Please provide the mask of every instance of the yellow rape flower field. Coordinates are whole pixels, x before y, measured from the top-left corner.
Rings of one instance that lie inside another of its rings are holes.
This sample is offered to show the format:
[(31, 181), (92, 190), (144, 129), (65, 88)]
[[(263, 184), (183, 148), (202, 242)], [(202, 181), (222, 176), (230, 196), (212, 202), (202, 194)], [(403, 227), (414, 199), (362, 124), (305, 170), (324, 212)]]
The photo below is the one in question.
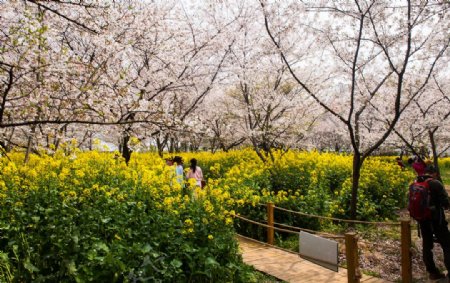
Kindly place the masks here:
[[(195, 156), (206, 178), (207, 186), (201, 190), (191, 179), (180, 185), (175, 178), (174, 167), (169, 166), (155, 153), (134, 153), (128, 167), (118, 153), (72, 151), (68, 156), (61, 150), (52, 155), (32, 155), (25, 165), (23, 153), (12, 153), (0, 159), (1, 174), (0, 179), (0, 281), (5, 282), (134, 282), (141, 279), (169, 282), (256, 282), (252, 272), (241, 262), (234, 233), (253, 229), (233, 217), (236, 213), (264, 221), (264, 203), (273, 202), (278, 206), (303, 212), (348, 219), (351, 184), (351, 156), (327, 153), (290, 151), (286, 153), (276, 153), (275, 162), (263, 164), (252, 150), (213, 153), (205, 152), (180, 154), (186, 163)], [(395, 218), (395, 212), (405, 207), (407, 186), (415, 177), (410, 170), (402, 171), (396, 164), (394, 157), (374, 158), (367, 159), (363, 168), (358, 199), (358, 217), (363, 220), (383, 220)], [(285, 217), (286, 224), (320, 229), (320, 223)]]

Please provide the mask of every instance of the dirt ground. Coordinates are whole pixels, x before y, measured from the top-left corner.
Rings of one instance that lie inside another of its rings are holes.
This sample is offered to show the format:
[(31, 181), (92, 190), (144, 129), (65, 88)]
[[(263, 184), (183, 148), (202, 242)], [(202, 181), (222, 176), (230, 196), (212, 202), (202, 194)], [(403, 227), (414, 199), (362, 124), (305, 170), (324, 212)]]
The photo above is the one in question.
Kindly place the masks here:
[[(401, 269), (400, 240), (384, 239), (365, 239), (362, 234), (358, 242), (358, 246), (360, 254), (360, 266), (363, 272), (394, 282), (401, 282)], [(423, 263), (421, 254), (422, 246), (422, 241), (418, 234), (418, 229), (416, 224), (413, 220), (412, 235), (412, 259), (413, 283), (431, 282), (427, 279), (427, 274)], [(435, 261), (439, 268), (446, 273), (443, 261), (443, 253), (438, 243), (434, 248)], [(406, 209), (399, 212), (399, 216), (409, 216)], [(448, 222), (450, 222), (450, 211), (446, 211), (446, 217)], [(450, 185), (445, 185), (446, 189), (450, 197)]]
[[(401, 282), (401, 245), (400, 240), (385, 239), (381, 240), (366, 240), (361, 237), (358, 241), (358, 247), (360, 255), (360, 267), (364, 273), (385, 279), (394, 282)], [(412, 235), (412, 260), (413, 282), (418, 283), (423, 282), (427, 282), (427, 276), (421, 256), (422, 245), (421, 238), (418, 237), (417, 226), (413, 226)], [(440, 246), (436, 243), (434, 250), (435, 260), (437, 265), (441, 270), (445, 271), (445, 267), (443, 263), (443, 255)]]
[[(384, 240), (371, 245), (367, 245), (364, 251), (361, 251), (363, 255), (360, 259), (361, 268), (370, 274), (373, 272), (373, 274), (387, 280), (394, 282), (401, 282), (401, 266), (400, 245), (400, 241), (388, 240)], [(412, 260), (413, 282), (429, 282), (427, 279), (427, 274), (421, 257), (422, 243), (421, 238), (418, 237), (417, 233), (417, 229), (412, 231)], [(443, 255), (440, 247), (437, 243), (434, 248), (435, 261), (437, 265), (441, 270), (445, 271), (445, 267), (443, 263)]]
[[(367, 273), (390, 281), (397, 282), (401, 282), (401, 265), (400, 244), (400, 240), (385, 239), (371, 240), (365, 241), (363, 237), (358, 242), (359, 251), (361, 255), (360, 260), (360, 267)], [(422, 259), (421, 253), (422, 247), (422, 241), (418, 234), (418, 229), (416, 224), (413, 220), (412, 233), (412, 258), (413, 282), (417, 283), (422, 282), (430, 282), (427, 278), (427, 276)], [(447, 273), (443, 261), (443, 254), (439, 244), (436, 244), (433, 250), (437, 266), (444, 272)], [(407, 216), (408, 214), (406, 209), (399, 212), (400, 216)], [(446, 218), (449, 223), (450, 221), (450, 211), (446, 211)], [(450, 196), (450, 186), (446, 185), (446, 189)]]

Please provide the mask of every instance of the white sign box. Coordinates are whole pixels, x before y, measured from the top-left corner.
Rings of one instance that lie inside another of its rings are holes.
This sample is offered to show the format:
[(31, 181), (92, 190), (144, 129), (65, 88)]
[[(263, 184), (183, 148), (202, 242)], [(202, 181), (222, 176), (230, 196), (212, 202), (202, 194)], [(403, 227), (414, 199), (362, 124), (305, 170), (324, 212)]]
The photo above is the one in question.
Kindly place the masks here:
[(300, 250), (299, 252), (301, 257), (307, 260), (332, 270), (338, 273), (338, 242), (324, 238), (302, 231), (300, 233), (299, 241)]

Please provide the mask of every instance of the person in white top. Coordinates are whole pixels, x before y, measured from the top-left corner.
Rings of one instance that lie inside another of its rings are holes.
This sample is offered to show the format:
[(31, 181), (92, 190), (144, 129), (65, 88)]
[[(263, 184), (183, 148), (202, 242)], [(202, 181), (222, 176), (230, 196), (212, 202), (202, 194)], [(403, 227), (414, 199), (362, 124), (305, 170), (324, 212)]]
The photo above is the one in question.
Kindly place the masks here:
[(196, 180), (196, 182), (197, 186), (202, 187), (202, 183), (203, 177), (202, 169), (198, 166), (197, 165), (197, 160), (194, 158), (190, 160), (190, 168), (186, 176), (188, 178), (186, 179), (195, 178)]
[(179, 156), (175, 156), (173, 159), (173, 164), (174, 162), (176, 166), (175, 168), (175, 172), (177, 181), (184, 189), (184, 176), (183, 161), (182, 157)]

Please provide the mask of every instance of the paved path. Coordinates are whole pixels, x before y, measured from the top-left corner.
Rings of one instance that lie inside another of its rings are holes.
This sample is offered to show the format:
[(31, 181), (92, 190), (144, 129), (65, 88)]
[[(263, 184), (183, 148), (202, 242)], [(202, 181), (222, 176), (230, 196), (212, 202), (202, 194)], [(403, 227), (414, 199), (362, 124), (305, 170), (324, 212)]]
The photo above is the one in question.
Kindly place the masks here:
[[(238, 236), (239, 244), (242, 251), (243, 259), (245, 263), (251, 265), (258, 270), (282, 280), (290, 283), (309, 282), (319, 283), (322, 282), (327, 283), (331, 282), (342, 283), (347, 282), (347, 270), (343, 268), (339, 268), (339, 272), (335, 272), (310, 262), (299, 257), (299, 255), (256, 242), (240, 236)], [(374, 277), (363, 275), (361, 283), (383, 283), (388, 281)]]

